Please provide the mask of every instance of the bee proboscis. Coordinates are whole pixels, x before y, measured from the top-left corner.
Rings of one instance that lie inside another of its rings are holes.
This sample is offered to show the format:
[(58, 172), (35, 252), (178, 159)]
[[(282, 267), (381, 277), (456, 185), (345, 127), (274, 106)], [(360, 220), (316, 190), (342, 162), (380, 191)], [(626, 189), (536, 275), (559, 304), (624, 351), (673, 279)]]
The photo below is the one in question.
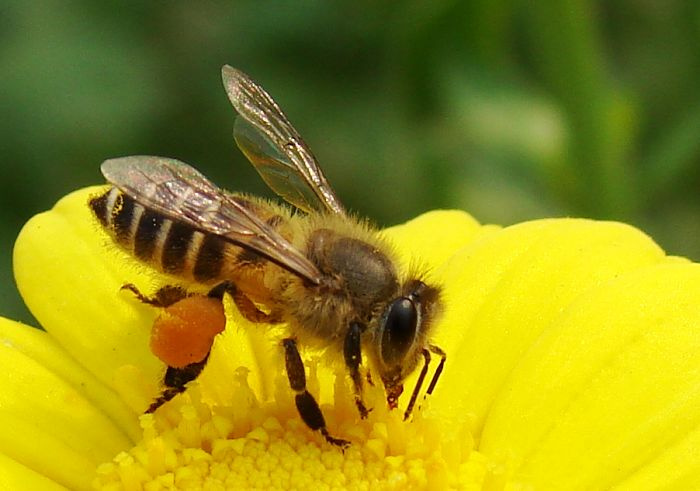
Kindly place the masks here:
[[(100, 167), (111, 188), (90, 200), (91, 210), (117, 244), (158, 270), (212, 287), (209, 295), (193, 296), (181, 289), (166, 287), (152, 298), (143, 295), (132, 285), (124, 285), (143, 301), (166, 308), (178, 308), (188, 297), (193, 305), (198, 305), (198, 298), (218, 299), (229, 292), (242, 314), (253, 322), (284, 323), (289, 333), (282, 341), (288, 378), (301, 418), (311, 429), (320, 431), (330, 443), (344, 447), (349, 442), (330, 436), (316, 399), (306, 390), (305, 369), (296, 343), (326, 348), (342, 355), (354, 387), (356, 408), (364, 419), (369, 411), (364, 402), (362, 368), (367, 360), (370, 370), (378, 373), (386, 391), (388, 405), (394, 409), (403, 390), (403, 382), (423, 357), (424, 363), (404, 416), (409, 417), (427, 372), (431, 352), (442, 357), (426, 392), (431, 394), (445, 363), (445, 352), (429, 342), (430, 329), (440, 309), (440, 288), (428, 284), (423, 273), (400, 273), (390, 245), (370, 225), (348, 214), (328, 183), (313, 154), (268, 93), (243, 72), (226, 65), (221, 69), (225, 90), (238, 115), (234, 127), (234, 139), (269, 187), (299, 211), (258, 198), (222, 190), (192, 167), (171, 158), (136, 156), (106, 160)], [(152, 411), (184, 389), (205, 365), (212, 340), (205, 341), (205, 352), (185, 359), (177, 353), (156, 353), (168, 366), (163, 394), (148, 410)], [(215, 325), (207, 340), (224, 327)], [(201, 306), (209, 320), (210, 303)]]

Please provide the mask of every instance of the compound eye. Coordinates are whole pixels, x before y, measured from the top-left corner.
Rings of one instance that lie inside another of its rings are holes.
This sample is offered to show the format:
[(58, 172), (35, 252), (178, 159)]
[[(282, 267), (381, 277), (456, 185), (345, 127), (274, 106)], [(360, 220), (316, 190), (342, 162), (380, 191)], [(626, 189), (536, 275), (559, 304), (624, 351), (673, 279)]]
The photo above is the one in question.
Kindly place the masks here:
[(400, 363), (404, 358), (412, 346), (415, 340), (417, 330), (418, 318), (418, 313), (413, 301), (409, 298), (405, 297), (400, 297), (393, 301), (388, 310), (383, 328), (381, 344), (381, 354), (384, 364), (389, 365), (395, 365)]

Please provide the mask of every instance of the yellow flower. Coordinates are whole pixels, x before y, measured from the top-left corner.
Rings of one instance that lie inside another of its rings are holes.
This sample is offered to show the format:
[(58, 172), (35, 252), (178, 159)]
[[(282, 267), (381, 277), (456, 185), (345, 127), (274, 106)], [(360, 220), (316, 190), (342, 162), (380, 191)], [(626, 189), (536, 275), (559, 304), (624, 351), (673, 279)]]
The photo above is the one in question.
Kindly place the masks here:
[(228, 329), (218, 336), (207, 367), (191, 388), (150, 415), (141, 415), (158, 391), (164, 367), (148, 350), (148, 336), (157, 311), (119, 290), (128, 281), (147, 293), (179, 280), (151, 272), (112, 246), (89, 215), (86, 202), (94, 188), (75, 192), (26, 224), (15, 246), (15, 275), (21, 294), (46, 333), (0, 319), (0, 411), (3, 451), (0, 461), (0, 482), (7, 489), (211, 489), (244, 488), (403, 489), (407, 488), (518, 489), (691, 489), (700, 481), (700, 266), (666, 254), (644, 234), (624, 224), (571, 219), (539, 220), (505, 228), (482, 226), (462, 212), (435, 211), (383, 232), (395, 242), (405, 264), (421, 260), (444, 287), (446, 308), (433, 339), (448, 355), (446, 367), (433, 395), (424, 401), (409, 422), (403, 422), (400, 411), (387, 411), (381, 387), (370, 388), (367, 400), (374, 409), (367, 420), (359, 420), (341, 364), (328, 364), (325, 356), (310, 351), (302, 353), (311, 370), (308, 388), (319, 397), (332, 435), (353, 441), (344, 454), (305, 427), (297, 415), (283, 370), (278, 330), (248, 324), (226, 300)]

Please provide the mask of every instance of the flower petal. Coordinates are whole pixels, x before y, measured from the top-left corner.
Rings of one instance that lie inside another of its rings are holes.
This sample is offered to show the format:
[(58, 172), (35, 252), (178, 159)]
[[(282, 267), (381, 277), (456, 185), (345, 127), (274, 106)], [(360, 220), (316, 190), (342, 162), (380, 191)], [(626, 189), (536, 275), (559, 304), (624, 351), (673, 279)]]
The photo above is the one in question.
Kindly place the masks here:
[(43, 332), (5, 319), (0, 318), (0, 387), (0, 426), (4, 429), (0, 434), (0, 452), (19, 465), (10, 464), (3, 472), (10, 473), (10, 469), (26, 467), (46, 476), (70, 488), (89, 488), (91, 475), (97, 465), (132, 442), (123, 429), (136, 436), (138, 429), (132, 423), (128, 409), (121, 405), (117, 397), (79, 366)]
[(582, 293), (604, 283), (625, 272), (664, 260), (664, 253), (653, 241), (636, 229), (619, 223), (566, 219), (533, 221), (510, 227), (474, 243), (449, 260), (438, 273), (445, 280), (446, 314), (436, 338), (438, 344), (454, 347), (448, 354), (448, 365), (431, 404), (441, 407), (442, 417), (448, 421), (462, 421), (466, 415), (473, 420), (472, 428), (478, 438), (489, 409), (510, 373), (523, 355), (566, 306)]
[(392, 241), (403, 263), (407, 265), (415, 261), (434, 269), (441, 265), (462, 247), (492, 232), (498, 231), (499, 227), (493, 226), (482, 226), (475, 219), (465, 212), (456, 210), (438, 210), (425, 213), (405, 223), (384, 229), (380, 232)]
[(606, 489), (628, 478), (627, 489), (654, 489), (661, 484), (698, 482), (700, 471), (697, 449), (700, 433), (700, 296), (700, 264), (663, 264), (628, 273), (581, 296), (562, 313), (520, 362), (496, 399), (485, 424), (481, 449), (491, 455), (508, 456), (516, 467), (515, 472), (524, 476), (537, 488), (544, 485), (572, 489)]
[(30, 489), (34, 491), (65, 491), (68, 489), (49, 478), (28, 468), (9, 457), (0, 453), (0, 487), (7, 490), (22, 489)]

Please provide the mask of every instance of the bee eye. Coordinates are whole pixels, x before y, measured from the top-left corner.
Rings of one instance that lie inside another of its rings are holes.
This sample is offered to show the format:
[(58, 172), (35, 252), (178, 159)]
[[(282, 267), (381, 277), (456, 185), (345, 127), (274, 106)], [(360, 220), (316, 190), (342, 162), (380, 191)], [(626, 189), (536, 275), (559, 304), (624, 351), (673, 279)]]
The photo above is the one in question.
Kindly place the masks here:
[(406, 297), (400, 297), (392, 302), (386, 316), (383, 328), (381, 344), (381, 354), (384, 364), (391, 365), (397, 364), (402, 361), (413, 344), (416, 335), (418, 320), (418, 312), (412, 300)]

